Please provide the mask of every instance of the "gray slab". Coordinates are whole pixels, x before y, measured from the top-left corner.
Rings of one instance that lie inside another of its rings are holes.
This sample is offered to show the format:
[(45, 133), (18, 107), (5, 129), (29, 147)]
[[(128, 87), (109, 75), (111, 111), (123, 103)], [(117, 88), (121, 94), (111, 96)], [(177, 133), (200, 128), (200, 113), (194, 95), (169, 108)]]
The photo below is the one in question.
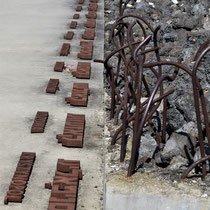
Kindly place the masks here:
[[(0, 192), (1, 196), (0, 209), (27, 210), (47, 209), (50, 191), (44, 189), (44, 183), (52, 181), (56, 167), (57, 159), (59, 158), (80, 160), (82, 169), (84, 174), (84, 179), (80, 182), (79, 195), (77, 209), (89, 210), (96, 209), (101, 209), (103, 200), (101, 200), (103, 188), (102, 164), (103, 130), (103, 68), (101, 64), (94, 64), (92, 61), (92, 72), (90, 80), (81, 80), (89, 83), (91, 95), (89, 97), (88, 108), (81, 108), (73, 107), (65, 103), (64, 98), (70, 95), (73, 83), (82, 81), (72, 77), (70, 73), (65, 72), (61, 73), (54, 72), (53, 68), (56, 61), (65, 61), (65, 63), (76, 66), (78, 61), (77, 54), (80, 48), (79, 45), (87, 11), (88, 0), (85, 1), (78, 24), (78, 28), (75, 32), (75, 38), (71, 41), (67, 41), (62, 38), (68, 30), (74, 13), (79, 13), (75, 11), (77, 5), (77, 1), (65, 0), (14, 0), (12, 1), (2, 0), (0, 10), (0, 112), (0, 162)], [(3, 205), (3, 199), (6, 194), (20, 155), (22, 151), (29, 152), (36, 152), (37, 157), (22, 204), (13, 203), (8, 205)], [(86, 126), (83, 149), (66, 148), (57, 143), (56, 134), (62, 133), (67, 113), (80, 113), (86, 115)], [(95, 41), (94, 58), (103, 59), (103, 1), (101, 1), (98, 12), (99, 16), (97, 23), (97, 32)], [(49, 117), (47, 125), (43, 134), (30, 134), (31, 127), (35, 114), (38, 111), (49, 111)], [(55, 95), (46, 94), (45, 89), (50, 78), (56, 78), (60, 79), (60, 91)], [(64, 42), (70, 42), (72, 46), (70, 55), (66, 57), (60, 57), (59, 54), (61, 47)]]

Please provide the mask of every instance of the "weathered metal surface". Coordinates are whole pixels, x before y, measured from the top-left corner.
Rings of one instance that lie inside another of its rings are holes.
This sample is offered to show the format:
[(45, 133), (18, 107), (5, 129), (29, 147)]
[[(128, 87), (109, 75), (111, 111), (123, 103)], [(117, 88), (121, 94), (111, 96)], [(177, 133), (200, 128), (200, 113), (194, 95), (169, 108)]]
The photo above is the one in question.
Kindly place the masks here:
[(96, 26), (96, 20), (94, 19), (87, 19), (86, 24), (85, 22), (85, 27), (90, 28), (95, 28)]
[(76, 21), (72, 21), (69, 27), (72, 29), (76, 29), (77, 27), (77, 22)]
[(70, 31), (68, 31), (64, 37), (64, 39), (68, 40), (72, 40), (74, 35), (74, 32)]
[(66, 97), (66, 99), (65, 99), (67, 103), (69, 103), (74, 106), (87, 106), (88, 99), (89, 89), (88, 83), (74, 83), (73, 86), (71, 97)]
[(70, 44), (68, 43), (64, 43), (62, 46), (60, 53), (60, 56), (67, 56), (69, 54), (70, 50)]
[(82, 12), (82, 6), (77, 6), (76, 9), (76, 11), (80, 12), (81, 10)]
[(70, 160), (58, 159), (56, 172), (52, 183), (46, 183), (44, 188), (52, 190), (51, 191), (51, 195), (49, 201), (48, 210), (64, 209), (71, 210), (75, 210), (76, 208), (78, 192), (79, 180), (83, 179), (82, 178), (82, 172), (80, 168), (80, 161), (74, 160)]
[(77, 3), (82, 4), (84, 3), (84, 0), (78, 0), (80, 1)]
[(48, 119), (49, 114), (48, 112), (38, 111), (36, 115), (31, 129), (31, 133), (43, 133)]
[(97, 18), (97, 14), (96, 11), (88, 11), (88, 14), (86, 14), (86, 18), (89, 19), (96, 19)]
[(64, 67), (64, 62), (56, 62), (55, 66), (54, 67), (54, 71), (58, 72), (62, 72)]
[(72, 71), (72, 75), (76, 77), (76, 78), (83, 79), (90, 79), (91, 69), (91, 63), (89, 62), (78, 62), (77, 69), (77, 71), (73, 72)]
[(92, 60), (93, 52), (93, 42), (91, 41), (80, 41), (80, 44), (81, 48), (79, 53), (78, 54), (78, 58), (86, 60)]
[(73, 19), (79, 19), (80, 18), (80, 14), (74, 14), (73, 17)]
[(85, 29), (84, 33), (82, 34), (82, 38), (88, 40), (94, 40), (95, 34), (95, 29)]
[(85, 115), (74, 114), (68, 113), (67, 116), (65, 125), (63, 133), (56, 136), (57, 140), (58, 138), (58, 143), (60, 143), (64, 146), (69, 147), (83, 147), (83, 142), (85, 126)]
[(36, 155), (35, 153), (29, 152), (22, 152), (22, 153), (15, 172), (9, 187), (9, 192), (8, 190), (7, 195), (4, 200), (4, 204), (8, 204), (8, 202), (20, 202), (21, 204), (23, 197), (24, 199), (25, 189), (27, 188), (27, 184), (32, 170)]
[(48, 83), (48, 85), (46, 89), (46, 93), (50, 93), (55, 94), (58, 89), (59, 91), (59, 86), (58, 88), (59, 83), (59, 79), (50, 79)]
[(98, 5), (97, 3), (89, 3), (88, 7), (88, 11), (97, 11)]

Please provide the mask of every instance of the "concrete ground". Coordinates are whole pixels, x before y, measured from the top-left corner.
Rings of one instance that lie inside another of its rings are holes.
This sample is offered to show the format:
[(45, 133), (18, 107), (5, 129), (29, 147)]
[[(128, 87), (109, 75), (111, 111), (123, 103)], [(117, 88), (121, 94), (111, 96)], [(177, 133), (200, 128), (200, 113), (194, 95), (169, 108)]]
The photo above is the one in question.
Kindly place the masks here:
[[(12, 1), (2, 0), (0, 10), (0, 114), (0, 163), (0, 191), (1, 197), (0, 210), (41, 210), (47, 209), (50, 192), (49, 190), (44, 189), (44, 184), (53, 180), (58, 157), (71, 160), (80, 160), (84, 176), (82, 181), (80, 181), (79, 194), (77, 206), (77, 210), (102, 210), (103, 198), (103, 99), (103, 65), (92, 63), (92, 72), (90, 80), (81, 80), (73, 78), (69, 72), (57, 73), (53, 71), (54, 65), (56, 61), (63, 61), (67, 64), (75, 66), (78, 62), (77, 55), (80, 49), (79, 43), (84, 29), (83, 25), (86, 19), (87, 8), (88, 0), (85, 0), (81, 14), (75, 34), (74, 39), (70, 42), (72, 47), (70, 55), (66, 57), (60, 57), (59, 54), (62, 44), (67, 41), (63, 39), (64, 34), (69, 30), (69, 25), (72, 19), (78, 1), (64, 0), (14, 0)], [(14, 203), (10, 203), (4, 206), (3, 201), (6, 194), (20, 156), (22, 151), (27, 152), (36, 152), (36, 159), (22, 204)], [(84, 146), (82, 149), (72, 148), (66, 148), (57, 143), (56, 134), (62, 133), (67, 113), (86, 114), (86, 124), (84, 140)], [(74, 107), (66, 104), (64, 98), (70, 95), (73, 84), (73, 82), (89, 82), (90, 94), (87, 108)], [(94, 58), (103, 59), (104, 36), (103, 25), (103, 1), (99, 1), (96, 38), (94, 42)], [(36, 111), (49, 111), (49, 117), (44, 134), (31, 134), (30, 131)], [(56, 78), (60, 79), (60, 90), (54, 95), (46, 94), (45, 89), (50, 78)]]
[(127, 173), (122, 171), (118, 172), (114, 172), (111, 174), (107, 175), (106, 184), (106, 210), (134, 210), (138, 209), (145, 210), (210, 210), (210, 199), (206, 193), (196, 186), (192, 184), (190, 186), (187, 180), (174, 182), (172, 185), (166, 181), (161, 179), (153, 174), (140, 174), (136, 173), (130, 178), (126, 177)]

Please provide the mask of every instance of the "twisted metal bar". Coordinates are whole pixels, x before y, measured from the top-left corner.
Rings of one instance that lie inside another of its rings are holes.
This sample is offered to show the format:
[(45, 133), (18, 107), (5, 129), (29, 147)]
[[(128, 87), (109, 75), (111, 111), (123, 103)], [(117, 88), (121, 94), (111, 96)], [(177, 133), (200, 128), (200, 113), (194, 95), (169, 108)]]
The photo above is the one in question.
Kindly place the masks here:
[[(203, 144), (204, 138), (203, 140), (202, 124), (200, 108), (200, 105), (198, 105), (201, 103), (201, 106), (204, 118), (204, 122), (206, 129), (206, 133), (208, 140), (208, 146), (210, 149), (210, 134), (209, 121), (206, 107), (203, 90), (198, 88), (197, 82), (197, 78), (196, 74), (199, 66), (203, 57), (210, 51), (210, 47), (206, 46), (206, 47), (200, 54), (197, 58), (197, 59), (193, 67), (192, 76), (193, 91), (194, 97), (194, 101), (196, 114), (197, 126), (198, 132), (198, 136), (200, 147), (201, 158), (204, 158), (205, 156), (204, 143)], [(202, 166), (202, 175), (203, 177), (206, 176), (207, 172), (206, 171), (206, 163), (204, 162)], [(200, 103), (199, 103), (199, 99), (200, 101)]]
[[(207, 156), (206, 156), (198, 160), (192, 164), (191, 165), (183, 174), (181, 178), (183, 179), (187, 177), (187, 176), (190, 172), (190, 171), (200, 164), (202, 163), (204, 166), (204, 162), (206, 165), (206, 161), (209, 160), (210, 160), (210, 155), (209, 155)], [(203, 177), (203, 174), (202, 175)]]
[[(142, 132), (144, 127), (147, 123), (152, 126), (156, 134), (156, 141), (159, 146), (161, 142), (165, 143), (166, 139), (167, 98), (168, 95), (174, 92), (174, 89), (164, 93), (163, 81), (167, 81), (171, 82), (175, 80), (180, 69), (186, 72), (192, 79), (196, 116), (198, 128), (201, 156), (202, 161), (198, 163), (195, 163), (189, 168), (191, 171), (195, 164), (203, 163), (202, 176), (206, 175), (205, 157), (203, 141), (201, 114), (202, 113), (204, 117), (204, 122), (206, 129), (206, 134), (208, 139), (208, 143), (210, 146), (210, 132), (208, 116), (202, 88), (196, 76), (196, 73), (202, 59), (210, 49), (210, 47), (206, 47), (210, 42), (208, 41), (202, 45), (196, 54), (195, 59), (196, 62), (192, 71), (178, 60), (178, 62), (166, 61), (161, 60), (159, 53), (157, 34), (160, 28), (160, 25), (154, 29), (148, 22), (138, 15), (132, 14), (124, 14), (130, 0), (124, 2), (121, 0), (119, 2), (119, 16), (112, 28), (109, 42), (114, 44), (116, 49), (107, 56), (103, 63), (106, 70), (106, 76), (111, 88), (111, 106), (110, 119), (114, 118), (114, 125), (118, 124), (119, 118), (121, 111), (123, 118), (120, 126), (113, 136), (111, 144), (115, 144), (120, 133), (121, 133), (121, 147), (120, 162), (124, 161), (126, 153), (126, 134), (127, 128), (133, 121), (133, 134), (132, 149), (129, 167), (128, 170), (128, 176), (131, 176), (135, 172)], [(153, 115), (156, 111), (163, 100), (163, 114), (162, 131), (157, 130), (152, 122)], [(150, 69), (156, 80), (155, 86), (152, 91), (151, 91), (144, 74), (144, 69)], [(141, 30), (143, 35), (143, 41), (135, 41), (134, 34), (134, 27), (138, 26)], [(175, 68), (172, 76), (166, 75), (162, 75), (162, 66), (167, 65)], [(156, 61), (154, 62), (146, 63), (146, 57), (148, 53), (154, 53)], [(114, 69), (109, 62), (114, 56), (118, 56), (117, 61), (117, 67)], [(148, 98), (145, 102), (140, 102), (143, 95), (143, 85), (144, 85)], [(155, 99), (154, 97), (159, 89), (159, 97)], [(153, 42), (153, 47), (147, 48), (149, 43)], [(131, 107), (135, 107), (135, 110), (131, 111)], [(131, 22), (130, 22), (131, 18), (135, 19)], [(202, 111), (199, 109), (201, 105)]]
[(128, 176), (131, 176), (135, 171), (138, 158), (139, 153), (138, 151), (140, 144), (141, 136), (143, 128), (143, 127), (145, 124), (147, 116), (150, 110), (152, 103), (153, 105), (153, 100), (158, 89), (161, 85), (164, 80), (173, 81), (176, 77), (178, 72), (176, 71), (172, 77), (165, 75), (161, 76), (158, 80), (150, 97), (144, 112), (141, 120), (140, 123), (137, 133), (134, 139), (133, 139), (131, 156), (130, 161), (129, 167), (128, 170)]

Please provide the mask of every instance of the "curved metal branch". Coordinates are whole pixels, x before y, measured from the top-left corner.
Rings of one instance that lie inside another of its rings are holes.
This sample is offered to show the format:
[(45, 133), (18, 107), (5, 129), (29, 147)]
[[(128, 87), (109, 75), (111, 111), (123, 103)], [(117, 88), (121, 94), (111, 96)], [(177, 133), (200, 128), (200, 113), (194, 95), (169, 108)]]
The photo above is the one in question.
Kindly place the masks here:
[(210, 160), (210, 155), (206, 156), (198, 160), (192, 164), (190, 166), (183, 174), (181, 178), (183, 179), (187, 177), (187, 176), (190, 172), (190, 171), (200, 164), (202, 163), (202, 164), (208, 160)]

